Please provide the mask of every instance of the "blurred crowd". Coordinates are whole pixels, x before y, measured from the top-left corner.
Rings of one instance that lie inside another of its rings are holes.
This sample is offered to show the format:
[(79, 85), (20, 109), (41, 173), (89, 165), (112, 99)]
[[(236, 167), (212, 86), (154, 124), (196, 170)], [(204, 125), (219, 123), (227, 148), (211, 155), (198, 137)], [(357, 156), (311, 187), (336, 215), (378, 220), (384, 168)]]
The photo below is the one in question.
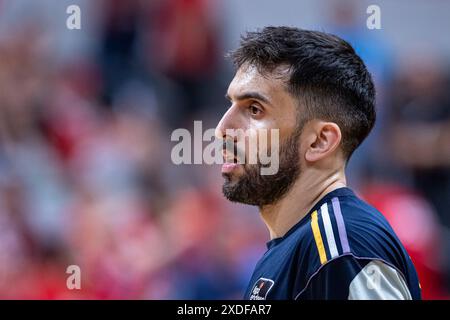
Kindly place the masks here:
[[(205, 0), (124, 1), (96, 0), (97, 23), (89, 43), (89, 52), (64, 58), (56, 57), (52, 30), (43, 28), (42, 21), (32, 19), (11, 30), (0, 24), (0, 299), (229, 299), (241, 297), (255, 263), (264, 252), (268, 234), (255, 208), (229, 203), (222, 197), (220, 167), (204, 165), (174, 165), (170, 160), (170, 133), (176, 128), (191, 128), (194, 120), (203, 120), (203, 128), (213, 128), (228, 106), (223, 96), (233, 73), (232, 68), (223, 58), (227, 25), (220, 17), (223, 3)], [(341, 35), (352, 43), (373, 72), (378, 90), (378, 122), (375, 131), (350, 162), (348, 169), (352, 188), (385, 214), (407, 248), (418, 270), (425, 298), (449, 298), (450, 276), (450, 120), (450, 66), (445, 57), (428, 50), (395, 60), (390, 53), (388, 43), (368, 41), (352, 24), (351, 12), (335, 10), (327, 30)], [(68, 290), (66, 268), (76, 264), (81, 270), (81, 290)], [(0, 1), (0, 20), (10, 2)]]

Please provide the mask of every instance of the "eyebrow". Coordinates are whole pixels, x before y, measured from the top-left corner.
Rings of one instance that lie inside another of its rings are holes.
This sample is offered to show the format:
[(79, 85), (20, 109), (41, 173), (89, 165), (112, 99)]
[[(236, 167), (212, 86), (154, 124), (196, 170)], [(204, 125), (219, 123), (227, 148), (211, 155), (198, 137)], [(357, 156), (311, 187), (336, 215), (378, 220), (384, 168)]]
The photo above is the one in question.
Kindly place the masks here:
[[(241, 100), (254, 99), (259, 100), (265, 103), (270, 104), (270, 103), (269, 99), (265, 96), (257, 92), (246, 92), (235, 96), (236, 100)], [(225, 96), (225, 98), (231, 101), (232, 99), (228, 93), (226, 93)]]

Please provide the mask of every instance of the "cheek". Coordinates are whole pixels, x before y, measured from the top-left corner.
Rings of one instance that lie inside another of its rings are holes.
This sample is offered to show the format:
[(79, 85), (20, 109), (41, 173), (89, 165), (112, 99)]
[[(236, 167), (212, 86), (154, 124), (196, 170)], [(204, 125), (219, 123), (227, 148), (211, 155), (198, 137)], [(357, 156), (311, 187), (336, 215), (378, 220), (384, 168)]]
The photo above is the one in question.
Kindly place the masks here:
[(245, 142), (245, 154), (248, 163), (254, 163), (249, 160), (256, 159), (254, 155), (269, 155), (272, 149), (276, 150), (280, 148), (282, 141), (286, 141), (295, 132), (296, 126), (296, 117), (284, 114), (282, 115), (277, 115), (274, 117), (268, 117), (258, 120), (253, 119), (249, 121), (249, 125), (246, 131)]
[(282, 140), (280, 137), (280, 130), (277, 128), (262, 128), (257, 130), (255, 129), (248, 130), (246, 133), (245, 142), (245, 155), (246, 163), (251, 164), (257, 164), (262, 157), (266, 157), (272, 154), (272, 150), (278, 150)]

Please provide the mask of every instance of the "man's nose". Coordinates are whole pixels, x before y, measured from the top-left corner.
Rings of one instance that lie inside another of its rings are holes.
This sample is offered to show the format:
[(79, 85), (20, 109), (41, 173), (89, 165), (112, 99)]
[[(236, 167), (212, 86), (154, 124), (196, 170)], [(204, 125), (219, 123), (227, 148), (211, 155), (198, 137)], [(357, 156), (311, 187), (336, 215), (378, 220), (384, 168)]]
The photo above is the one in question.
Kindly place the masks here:
[(215, 136), (219, 139), (223, 139), (227, 138), (227, 130), (235, 130), (240, 128), (239, 126), (239, 122), (238, 111), (236, 107), (232, 106), (227, 111), (223, 116), (216, 127), (215, 132)]

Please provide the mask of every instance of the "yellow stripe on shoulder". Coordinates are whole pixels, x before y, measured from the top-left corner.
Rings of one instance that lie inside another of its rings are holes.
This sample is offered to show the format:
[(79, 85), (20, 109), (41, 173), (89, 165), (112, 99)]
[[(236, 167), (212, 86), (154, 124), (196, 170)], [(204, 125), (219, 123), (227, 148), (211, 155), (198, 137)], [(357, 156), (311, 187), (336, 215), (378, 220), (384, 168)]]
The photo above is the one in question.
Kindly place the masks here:
[(326, 254), (325, 249), (322, 238), (318, 222), (318, 215), (317, 210), (312, 213), (311, 220), (311, 225), (314, 237), (318, 251), (320, 259), (321, 264), (323, 264), (327, 262)]

